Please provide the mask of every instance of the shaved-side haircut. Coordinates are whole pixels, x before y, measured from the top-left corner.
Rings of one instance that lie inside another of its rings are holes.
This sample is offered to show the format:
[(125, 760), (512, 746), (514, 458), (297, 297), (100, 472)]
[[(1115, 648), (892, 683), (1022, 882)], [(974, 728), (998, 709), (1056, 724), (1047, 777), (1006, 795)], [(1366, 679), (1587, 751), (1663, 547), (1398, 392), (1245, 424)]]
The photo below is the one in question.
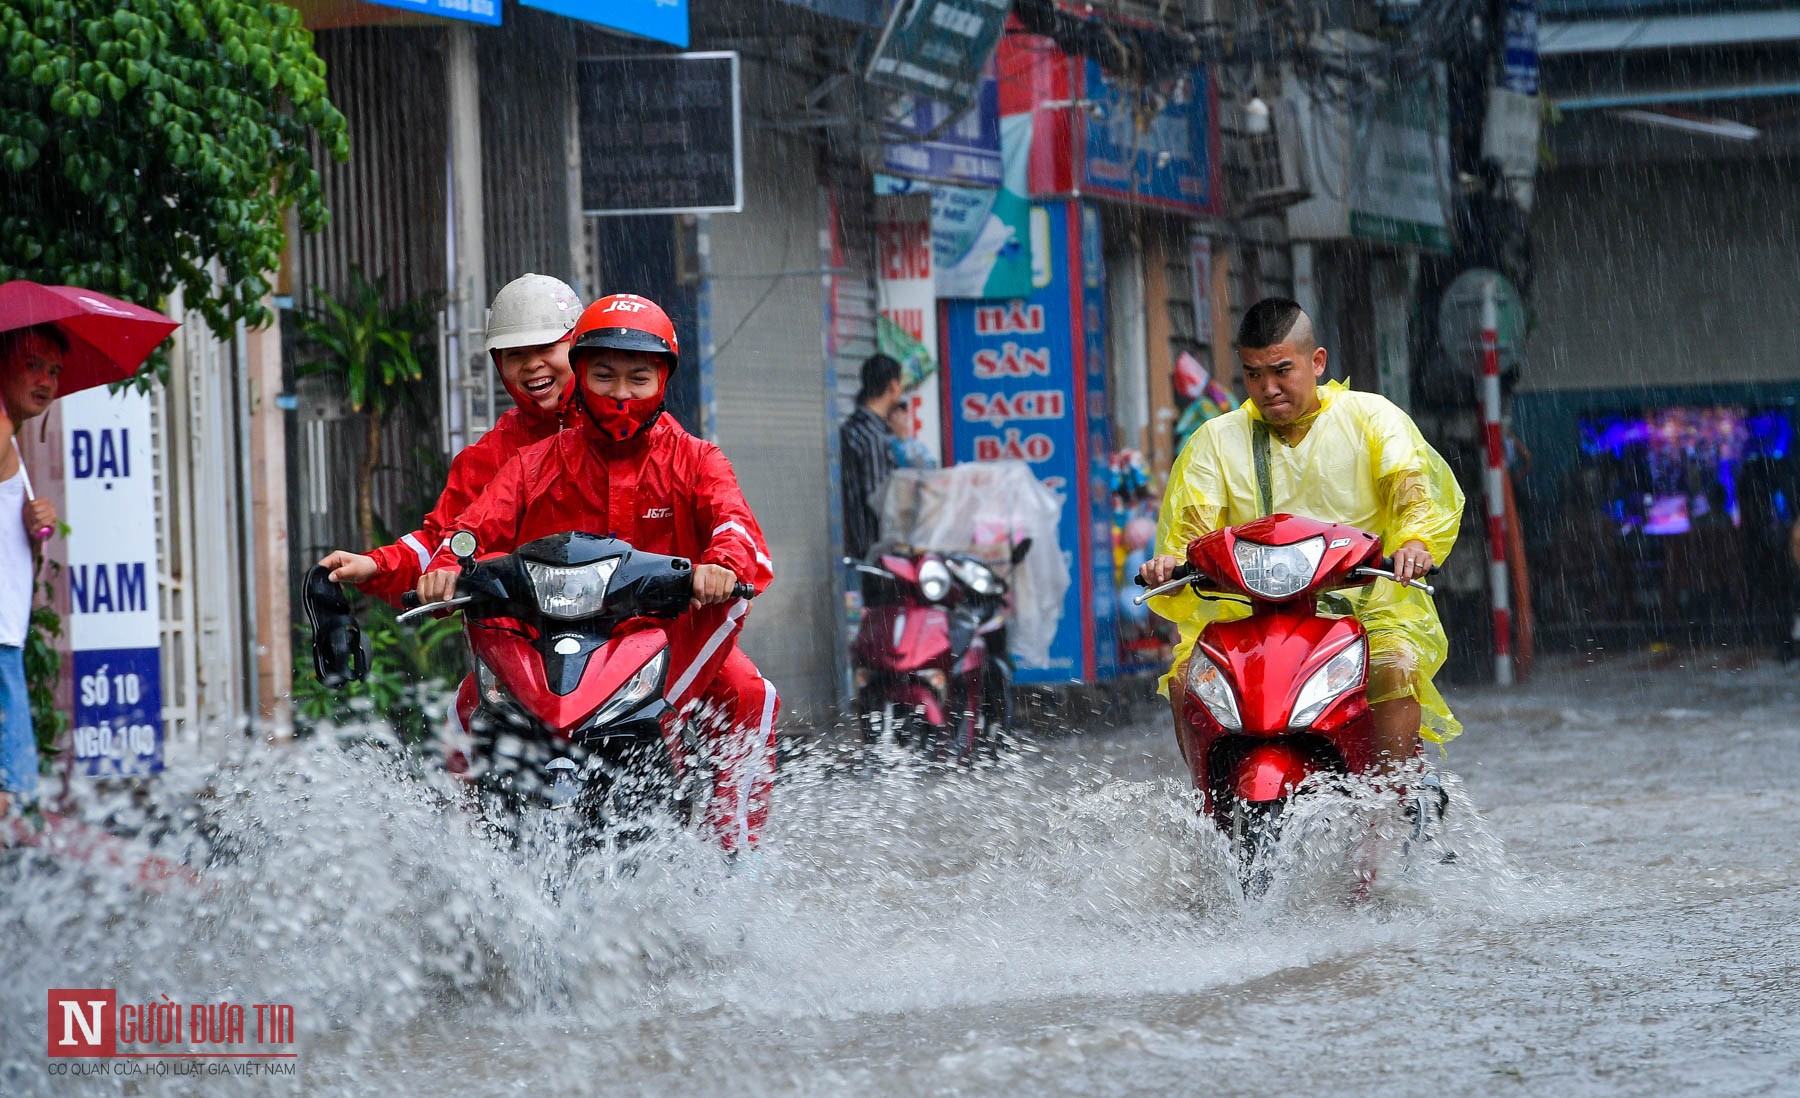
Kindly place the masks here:
[(1246, 349), (1260, 349), (1273, 346), (1290, 340), (1303, 350), (1314, 346), (1315, 342), (1311, 320), (1296, 301), (1281, 297), (1269, 297), (1258, 301), (1245, 312), (1237, 332), (1237, 346)]

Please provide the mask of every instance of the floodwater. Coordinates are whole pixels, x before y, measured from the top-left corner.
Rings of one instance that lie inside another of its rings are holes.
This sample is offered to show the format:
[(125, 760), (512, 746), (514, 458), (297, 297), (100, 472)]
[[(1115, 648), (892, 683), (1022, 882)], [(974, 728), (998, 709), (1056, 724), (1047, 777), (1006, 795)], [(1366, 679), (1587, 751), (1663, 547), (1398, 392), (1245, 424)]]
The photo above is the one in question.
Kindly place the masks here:
[[(1545, 667), (1527, 688), (1451, 695), (1469, 730), (1445, 762), (1454, 796), (1440, 842), (1457, 860), (1396, 855), (1391, 817), (1364, 797), (1297, 820), (1264, 899), (1245, 903), (1219, 839), (1193, 818), (1166, 729), (1087, 730), (976, 771), (934, 775), (902, 764), (851, 774), (819, 749), (788, 767), (764, 856), (736, 869), (679, 837), (638, 856), (632, 872), (600, 853), (564, 882), (554, 840), (539, 854), (504, 850), (380, 752), (259, 751), (210, 779), (215, 864), (200, 887), (179, 881), (149, 895), (103, 870), (48, 872), (38, 860), (10, 863), (0, 888), (0, 1092), (877, 1095), (1410, 1094), (1778, 1094), (1800, 1088), (1800, 674), (1765, 662), (1738, 669), (1672, 656)], [(45, 1052), (46, 987), (118, 987), (122, 1001), (285, 1002), (296, 1007), (299, 1053), (293, 1078), (49, 1077)], [(1387, 853), (1371, 897), (1350, 904), (1348, 864), (1375, 847)], [(172, 855), (196, 839), (180, 826), (160, 841)]]

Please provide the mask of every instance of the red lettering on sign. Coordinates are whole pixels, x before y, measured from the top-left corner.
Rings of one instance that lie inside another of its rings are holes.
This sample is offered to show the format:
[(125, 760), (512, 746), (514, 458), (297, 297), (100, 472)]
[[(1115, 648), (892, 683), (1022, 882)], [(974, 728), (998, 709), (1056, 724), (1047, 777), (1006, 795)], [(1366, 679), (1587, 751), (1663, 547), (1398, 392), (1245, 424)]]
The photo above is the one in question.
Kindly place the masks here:
[(882, 309), (881, 313), (915, 340), (924, 340), (924, 309)]
[(1019, 300), (1003, 305), (977, 307), (975, 311), (976, 333), (980, 335), (1017, 334), (1030, 334), (1041, 333), (1044, 329), (1044, 310), (1041, 305), (1033, 304), (1028, 306)]
[(878, 261), (881, 279), (892, 281), (923, 279), (932, 277), (929, 226), (922, 222), (900, 221), (881, 221), (877, 227)]
[(1048, 436), (1040, 433), (1023, 437), (1018, 429), (1008, 428), (999, 436), (981, 436), (974, 440), (975, 459), (979, 461), (1012, 460), (1022, 460), (1033, 463), (1041, 463), (1049, 460), (1055, 455), (1055, 444)]
[(1023, 348), (1008, 340), (998, 349), (984, 348), (976, 352), (972, 360), (975, 377), (984, 380), (1000, 378), (1023, 378), (1035, 376), (1050, 376), (1050, 352), (1048, 348)]
[(961, 417), (966, 422), (984, 422), (994, 426), (999, 426), (1011, 420), (1051, 420), (1065, 418), (1065, 395), (1059, 390), (1033, 390), (1016, 393), (968, 394), (962, 400)]

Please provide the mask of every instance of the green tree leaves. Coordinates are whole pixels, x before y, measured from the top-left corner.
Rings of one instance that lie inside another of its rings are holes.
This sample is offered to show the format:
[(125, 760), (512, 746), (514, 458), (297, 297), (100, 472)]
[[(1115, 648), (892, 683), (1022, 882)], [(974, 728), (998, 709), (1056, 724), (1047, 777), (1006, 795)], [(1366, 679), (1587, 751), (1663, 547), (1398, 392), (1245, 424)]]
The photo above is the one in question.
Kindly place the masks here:
[[(278, 267), (290, 208), (309, 232), (329, 216), (313, 157), (348, 158), (346, 121), (327, 99), (323, 65), (293, 7), (236, 0), (20, 0), (0, 6), (0, 43), (6, 58), (0, 73), (0, 281), (18, 278), (85, 285), (154, 307), (178, 287), (222, 339), (238, 321), (265, 323), (266, 274)], [(215, 287), (206, 265), (215, 258), (227, 277)]]

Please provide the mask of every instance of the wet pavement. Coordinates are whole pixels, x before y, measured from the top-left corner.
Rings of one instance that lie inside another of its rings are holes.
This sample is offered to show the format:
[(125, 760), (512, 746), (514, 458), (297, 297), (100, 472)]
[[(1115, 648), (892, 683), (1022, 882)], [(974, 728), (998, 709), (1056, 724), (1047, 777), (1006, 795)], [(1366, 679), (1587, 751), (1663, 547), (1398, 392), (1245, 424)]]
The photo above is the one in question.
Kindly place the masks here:
[[(0, 904), (0, 1092), (734, 1094), (1776, 1094), (1800, 1092), (1800, 673), (1769, 664), (1642, 656), (1547, 666), (1521, 690), (1449, 692), (1468, 729), (1443, 765), (1455, 780), (1446, 836), (1455, 864), (1417, 858), (1384, 871), (1371, 901), (1350, 905), (1347, 863), (1381, 813), (1350, 800), (1299, 828), (1267, 898), (1245, 903), (1223, 844), (1193, 817), (1166, 729), (1087, 730), (969, 773), (927, 774), (899, 759), (853, 774), (816, 751), (787, 770), (765, 855), (737, 871), (681, 839), (638, 858), (633, 872), (598, 854), (551, 898), (556, 846), (523, 857), (475, 833), (468, 817), (383, 756), (318, 747), (249, 756), (209, 782), (220, 861), (200, 887), (184, 881), (149, 892), (101, 869), (48, 871), (42, 859), (8, 862)], [(291, 1001), (301, 1026), (295, 1078), (48, 1077), (44, 1047), (45, 988), (115, 986), (125, 999)], [(166, 855), (195, 842), (181, 826), (161, 840)]]

